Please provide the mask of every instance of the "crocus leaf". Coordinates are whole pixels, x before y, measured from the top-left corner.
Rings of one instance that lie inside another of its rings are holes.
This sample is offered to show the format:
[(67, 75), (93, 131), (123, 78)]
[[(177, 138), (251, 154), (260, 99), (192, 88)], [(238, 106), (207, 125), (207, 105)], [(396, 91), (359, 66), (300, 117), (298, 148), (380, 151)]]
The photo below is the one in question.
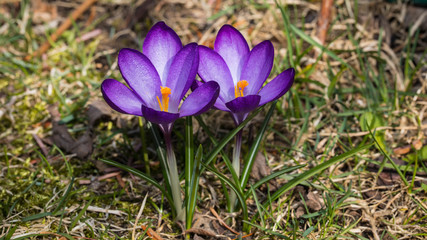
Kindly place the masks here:
[(165, 152), (161, 145), (161, 137), (159, 133), (155, 127), (149, 122), (147, 122), (147, 126), (151, 131), (155, 141), (157, 148), (156, 146), (157, 153), (159, 157), (161, 165), (162, 172), (165, 177), (165, 179), (164, 177), (165, 183), (168, 188), (168, 192), (171, 192), (170, 185), (170, 181), (171, 177), (169, 173), (170, 172), (166, 170), (168, 165), (167, 166), (167, 161), (166, 157)]
[(185, 132), (185, 194), (186, 198), (188, 198), (190, 193), (190, 186), (191, 186), (190, 182), (194, 164), (194, 150), (193, 129), (192, 118), (193, 117), (190, 116), (186, 117)]
[(204, 165), (208, 165), (216, 158), (218, 153), (223, 149), (228, 142), (232, 140), (237, 133), (251, 120), (262, 110), (263, 106), (262, 106), (256, 110), (238, 126), (235, 129), (225, 136), (207, 156), (208, 156)]
[(246, 159), (240, 180), (240, 185), (243, 189), (245, 187), (248, 181), (255, 159), (257, 153), (263, 137), (269, 121), (274, 111), (277, 101), (274, 101), (270, 107), (270, 108), (266, 116), (255, 140), (251, 147)]
[(199, 145), (199, 147), (197, 150), (194, 161), (194, 166), (190, 181), (189, 194), (188, 198), (186, 199), (187, 203), (187, 207), (186, 224), (186, 229), (191, 229), (194, 213), (194, 212), (197, 200), (197, 194), (199, 186), (200, 172), (203, 155), (203, 150), (202, 145)]
[[(214, 146), (216, 146), (218, 145), (218, 141), (214, 138), (214, 134), (213, 134), (200, 116), (196, 116), (196, 118), (198, 121), (200, 125), (209, 137), (209, 138)], [(222, 158), (226, 164), (232, 175), (234, 181), (237, 182), (238, 182), (239, 179), (237, 175), (232, 166), (232, 164), (226, 153), (221, 148), (221, 154)]]
[(235, 192), (240, 204), (242, 208), (243, 215), (243, 219), (247, 221), (248, 219), (248, 211), (246, 203), (240, 187), (237, 185), (231, 180), (226, 176), (219, 172), (215, 169), (209, 166), (204, 163), (202, 163), (207, 169), (216, 175), (219, 179), (225, 183)]

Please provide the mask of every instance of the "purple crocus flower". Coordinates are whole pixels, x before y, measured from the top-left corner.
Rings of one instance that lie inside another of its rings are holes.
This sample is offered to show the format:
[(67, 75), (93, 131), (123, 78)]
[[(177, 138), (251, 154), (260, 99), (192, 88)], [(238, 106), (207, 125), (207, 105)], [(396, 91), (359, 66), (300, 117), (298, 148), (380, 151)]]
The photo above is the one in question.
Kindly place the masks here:
[(201, 114), (212, 107), (219, 93), (219, 87), (217, 83), (209, 84), (193, 91), (181, 105), (181, 101), (191, 85), (197, 73), (199, 59), (198, 54), (198, 47), (196, 43), (191, 43), (183, 47), (177, 34), (163, 22), (158, 22), (149, 31), (143, 45), (143, 53), (133, 49), (124, 48), (120, 50), (118, 57), (118, 65), (121, 73), (128, 86), (114, 79), (108, 79), (104, 80), (101, 87), (104, 99), (115, 111), (144, 117), (149, 121), (158, 124), (164, 132), (170, 132), (173, 122), (181, 117)]
[(140, 116), (151, 122), (158, 124), (164, 134), (167, 156), (167, 161), (164, 165), (172, 194), (173, 203), (175, 207), (175, 213), (177, 221), (184, 221), (185, 213), (182, 202), (178, 170), (176, 161), (171, 142), (171, 131), (174, 121), (181, 117), (201, 114), (211, 108), (219, 95), (219, 84), (215, 82), (207, 83), (195, 90), (182, 102), (185, 95), (191, 86), (196, 76), (199, 62), (197, 43), (191, 43), (183, 47), (178, 35), (163, 22), (159, 22), (150, 29), (143, 44), (143, 53), (136, 50), (124, 48), (120, 51), (118, 57), (118, 66), (127, 86), (117, 80), (111, 79), (104, 80), (101, 87), (104, 98), (109, 105), (118, 112)]
[[(263, 41), (257, 45), (250, 51), (246, 41), (239, 31), (229, 25), (224, 25), (218, 33), (214, 46), (214, 50), (203, 46), (199, 46), (199, 64), (198, 73), (204, 83), (194, 82), (193, 89), (197, 89), (212, 82), (217, 82), (220, 86), (220, 94), (214, 106), (218, 109), (230, 112), (237, 126), (244, 121), (249, 113), (256, 108), (281, 97), (289, 90), (293, 83), (295, 72), (293, 68), (286, 70), (280, 74), (263, 87), (262, 87), (269, 75), (273, 66), (274, 54), (274, 49), (271, 41)], [(233, 155), (233, 168), (239, 178), (240, 175), (240, 155), (242, 139), (242, 131), (236, 134)], [(234, 211), (236, 200), (236, 195), (232, 191), (229, 196), (228, 209), (231, 213)]]
[[(230, 25), (224, 25), (220, 30), (216, 38), (213, 50), (207, 47), (199, 46), (199, 64), (198, 73), (202, 80), (207, 83), (214, 81), (220, 85), (220, 94), (214, 106), (218, 109), (230, 112), (232, 115), (236, 124), (240, 124), (247, 116), (250, 111), (269, 102), (277, 99), (284, 95), (290, 88), (293, 84), (295, 72), (293, 68), (287, 69), (272, 80), (267, 85), (262, 88), (263, 85), (270, 73), (273, 65), (274, 55), (274, 49), (271, 41), (263, 41), (257, 45), (250, 51), (246, 41), (240, 32)], [(196, 82), (198, 86), (204, 86), (200, 82)]]

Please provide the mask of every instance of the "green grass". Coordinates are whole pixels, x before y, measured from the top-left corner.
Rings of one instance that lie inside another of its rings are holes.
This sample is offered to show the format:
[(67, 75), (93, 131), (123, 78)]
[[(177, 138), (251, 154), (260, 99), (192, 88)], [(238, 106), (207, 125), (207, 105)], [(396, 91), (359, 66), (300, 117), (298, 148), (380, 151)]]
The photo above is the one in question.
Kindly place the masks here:
[[(285, 40), (274, 43), (276, 48), (285, 48), (284, 54), (277, 52), (271, 78), (291, 66), (297, 69), (295, 84), (287, 94), (273, 106), (274, 112), (267, 126), (263, 126), (263, 116), (267, 115), (268, 107), (262, 110), (245, 129), (242, 154), (251, 160), (259, 150), (263, 153), (274, 177), (265, 177), (257, 182), (245, 172), (245, 179), (249, 184), (235, 185), (225, 162), (216, 156), (231, 153), (231, 144), (216, 150), (212, 140), (221, 141), (232, 129), (217, 111), (202, 116), (195, 128), (199, 131), (194, 136), (196, 146), (202, 144), (205, 154), (215, 150), (208, 158), (210, 163), (201, 177), (196, 208), (201, 214), (209, 214), (209, 207), (214, 207), (222, 218), (226, 218), (225, 197), (219, 180), (236, 191), (243, 208), (232, 227), (243, 234), (243, 224), (252, 230), (255, 239), (363, 239), (400, 238), (408, 234), (395, 229), (402, 229), (413, 234), (414, 239), (424, 239), (426, 230), (426, 185), (420, 182), (427, 170), (425, 149), (414, 150), (402, 157), (393, 154), (393, 148), (404, 146), (416, 139), (424, 140), (423, 118), (420, 113), (427, 96), (421, 84), (427, 67), (425, 59), (426, 51), (420, 49), (423, 33), (418, 31), (404, 42), (401, 50), (396, 51), (397, 63), (388, 55), (382, 40), (386, 35), (381, 29), (373, 39), (378, 43), (366, 51), (365, 38), (351, 21), (345, 5), (339, 5), (329, 33), (328, 45), (323, 47), (313, 37), (303, 15), (304, 5), (293, 6), (261, 4), (251, 1), (225, 6), (207, 18), (214, 22), (226, 18), (233, 24), (237, 21), (234, 16), (247, 16), (250, 11), (269, 13), (279, 26), (273, 30)], [(22, 57), (35, 51), (44, 42), (46, 35), (36, 35), (27, 16), (30, 2), (25, 0), (16, 12), (0, 15), (0, 25), (7, 28), (0, 36), (0, 167), (0, 239), (75, 238), (81, 236), (93, 239), (129, 239), (144, 196), (148, 193), (147, 203), (137, 225), (150, 227), (166, 239), (181, 238), (181, 228), (173, 223), (170, 207), (161, 191), (148, 184), (162, 182), (162, 172), (158, 165), (161, 152), (157, 146), (162, 144), (148, 130), (145, 135), (147, 141), (141, 142), (141, 126), (148, 127), (135, 117), (112, 114), (109, 120), (101, 121), (94, 129), (94, 151), (90, 160), (80, 160), (45, 141), (49, 155), (45, 157), (32, 134), (45, 139), (53, 134), (48, 107), (56, 103), (63, 122), (77, 139), (88, 127), (86, 112), (89, 102), (101, 97), (99, 86), (105, 77), (121, 79), (114, 51), (101, 52), (105, 43), (102, 36), (83, 42), (75, 41), (79, 36), (99, 27), (110, 37), (117, 31), (116, 26), (103, 26), (104, 21), (115, 16), (103, 14), (89, 26), (80, 19), (54, 43), (43, 60), (39, 57), (27, 62)], [(124, 189), (116, 177), (98, 180), (104, 173), (96, 159), (107, 159), (122, 164), (146, 165), (139, 170), (151, 177), (144, 180), (122, 172)], [(180, 170), (184, 173), (184, 120), (178, 120), (173, 135)], [(313, 211), (306, 193), (318, 194), (322, 209)], [(380, 183), (385, 174), (395, 174), (393, 185), (385, 186)], [(138, 26), (137, 36), (136, 48), (145, 32), (145, 27)], [(136, 239), (148, 239), (147, 233), (138, 227)], [(381, 193), (381, 200), (367, 196), (370, 190)], [(335, 43), (345, 41), (350, 48), (341, 50)], [(394, 163), (396, 157), (410, 163), (405, 166)], [(378, 127), (393, 127), (397, 129), (374, 130)], [(401, 72), (404, 87), (397, 83)], [(256, 137), (261, 127), (265, 133)], [(259, 40), (257, 35), (251, 37), (251, 41)], [(201, 40), (194, 34), (192, 41)], [(420, 128), (404, 130), (407, 126)], [(148, 20), (141, 25), (151, 25)], [(109, 214), (101, 209), (114, 211)], [(359, 7), (352, 5), (356, 13)], [(341, 30), (333, 30), (338, 24)]]

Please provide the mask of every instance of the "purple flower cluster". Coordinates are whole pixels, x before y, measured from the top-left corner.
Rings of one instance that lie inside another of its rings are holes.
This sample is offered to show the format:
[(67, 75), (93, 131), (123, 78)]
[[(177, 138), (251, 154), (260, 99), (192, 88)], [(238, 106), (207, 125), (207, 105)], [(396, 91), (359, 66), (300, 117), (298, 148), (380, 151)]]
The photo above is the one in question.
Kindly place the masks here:
[[(236, 29), (229, 25), (224, 25), (220, 30), (215, 41), (214, 50), (193, 43), (183, 46), (177, 34), (163, 22), (159, 22), (152, 27), (143, 44), (143, 53), (136, 50), (124, 48), (120, 51), (118, 57), (118, 63), (120, 71), (128, 86), (114, 79), (105, 79), (101, 87), (104, 99), (115, 111), (144, 117), (148, 120), (159, 125), (163, 131), (170, 131), (174, 121), (181, 117), (201, 114), (213, 107), (231, 113), (236, 123), (239, 124), (247, 117), (248, 113), (256, 108), (279, 98), (287, 92), (293, 84), (295, 72), (292, 68), (284, 71), (262, 88), (271, 71), (274, 57), (274, 50), (270, 41), (261, 42), (251, 50), (243, 36)], [(183, 101), (185, 95), (192, 86), (192, 93)], [(194, 80), (197, 74), (202, 78), (203, 82)]]

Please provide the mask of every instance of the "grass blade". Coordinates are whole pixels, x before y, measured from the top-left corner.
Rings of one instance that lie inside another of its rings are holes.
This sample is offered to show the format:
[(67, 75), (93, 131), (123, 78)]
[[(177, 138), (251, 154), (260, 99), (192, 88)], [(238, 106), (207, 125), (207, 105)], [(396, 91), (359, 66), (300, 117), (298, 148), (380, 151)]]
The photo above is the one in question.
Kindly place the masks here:
[[(168, 200), (172, 209), (174, 206), (172, 197), (158, 182), (158, 181), (148, 176), (144, 173), (134, 168), (116, 162), (111, 160), (105, 159), (98, 159), (101, 161), (110, 165), (112, 165), (128, 172), (137, 176), (151, 184), (160, 190), (165, 196)], [(174, 213), (174, 208), (173, 210)]]
[(76, 216), (71, 224), (70, 229), (73, 229), (77, 223), (86, 211), (87, 209), (90, 205), (94, 199), (95, 198), (91, 198), (88, 202), (81, 210), (77, 216)]
[(264, 207), (267, 207), (269, 205), (270, 201), (273, 201), (280, 197), (281, 195), (297, 185), (303, 181), (307, 179), (324, 170), (330, 166), (341, 161), (354, 155), (364, 150), (369, 148), (375, 144), (373, 143), (369, 143), (369, 144), (355, 148), (354, 149), (333, 158), (316, 166), (309, 170), (303, 173), (291, 180), (279, 189), (269, 198), (267, 202), (264, 203)]
[[(303, 167), (307, 165), (298, 165), (300, 166), (295, 166), (278, 171), (271, 174), (261, 179), (250, 187), (253, 188), (255, 190), (265, 183), (269, 181), (286, 173), (291, 172), (298, 169)], [(250, 191), (247, 191), (245, 194), (245, 199), (247, 199), (250, 195)]]
[(371, 136), (375, 143), (377, 148), (379, 149), (384, 156), (390, 163), (401, 178), (405, 185), (406, 186), (410, 185), (406, 179), (406, 178), (397, 165), (386, 152), (383, 148), (383, 144), (382, 144), (378, 142), (376, 137), (375, 136), (375, 132), (372, 132), (370, 127), (369, 126), (369, 131)]
[(53, 215), (52, 212), (44, 212), (36, 214), (23, 218), (22, 217), (22, 222), (25, 222), (34, 220), (46, 217), (47, 216), (51, 216)]
[(17, 229), (18, 227), (18, 225), (16, 225), (12, 228), (10, 228), (10, 229), (4, 237), (0, 238), (0, 240), (10, 240), (13, 235)]
[(71, 180), (71, 181), (64, 195), (61, 199), (58, 205), (52, 213), (55, 214), (61, 209), (66, 202), (66, 200), (68, 197), (70, 193), (72, 187), (74, 183), (75, 178), (73, 176)]
[(339, 57), (333, 52), (329, 50), (325, 47), (316, 41), (306, 34), (301, 30), (294, 25), (293, 24), (289, 24), (292, 31), (297, 35), (307, 42), (311, 45), (312, 45), (319, 48), (333, 59), (339, 62), (344, 65), (349, 69), (350, 69), (355, 76), (359, 76), (359, 75), (355, 69), (341, 58)]

